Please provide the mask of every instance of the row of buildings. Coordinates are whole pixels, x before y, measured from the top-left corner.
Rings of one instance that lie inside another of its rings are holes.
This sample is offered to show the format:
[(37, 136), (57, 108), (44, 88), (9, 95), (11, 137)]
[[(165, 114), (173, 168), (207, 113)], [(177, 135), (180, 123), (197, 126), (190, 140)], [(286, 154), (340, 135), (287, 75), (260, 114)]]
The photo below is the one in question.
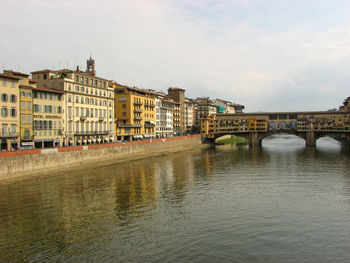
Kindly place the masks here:
[(0, 75), (1, 98), (0, 103), (1, 113), (0, 150), (8, 150), (57, 147), (107, 143), (123, 140), (133, 140), (153, 138), (160, 138), (199, 132), (200, 119), (205, 115), (213, 113), (227, 113), (242, 112), (244, 106), (219, 99), (211, 100), (207, 97), (194, 99), (185, 98), (185, 90), (178, 88), (168, 88), (167, 93), (130, 87), (105, 79), (96, 76), (95, 62), (91, 57), (87, 61), (87, 71), (65, 69), (59, 70), (43, 70), (31, 72), (31, 76), (27, 74), (10, 70), (4, 70)]

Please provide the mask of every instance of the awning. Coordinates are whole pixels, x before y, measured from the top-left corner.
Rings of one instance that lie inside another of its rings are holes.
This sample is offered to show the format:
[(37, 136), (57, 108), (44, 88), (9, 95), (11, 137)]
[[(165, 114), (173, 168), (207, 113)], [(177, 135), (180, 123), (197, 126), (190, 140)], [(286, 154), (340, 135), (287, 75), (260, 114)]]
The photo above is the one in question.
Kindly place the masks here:
[(88, 143), (91, 143), (93, 141), (90, 139), (89, 138)]
[(34, 143), (42, 143), (42, 140), (34, 140)]
[(88, 141), (84, 139), (83, 142), (84, 143), (86, 144), (87, 142)]
[(53, 142), (55, 140), (51, 139), (44, 139), (44, 142)]
[(21, 142), (21, 145), (24, 146), (34, 146), (34, 142)]
[(53, 140), (57, 143), (59, 143), (61, 141), (58, 139)]
[(92, 139), (93, 142), (96, 143), (96, 139)]

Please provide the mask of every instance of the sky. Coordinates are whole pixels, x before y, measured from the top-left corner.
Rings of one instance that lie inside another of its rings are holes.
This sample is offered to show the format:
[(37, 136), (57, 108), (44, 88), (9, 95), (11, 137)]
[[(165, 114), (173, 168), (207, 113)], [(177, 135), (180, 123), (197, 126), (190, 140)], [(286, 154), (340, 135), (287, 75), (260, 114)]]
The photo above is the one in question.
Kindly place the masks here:
[(0, 28), (0, 70), (9, 69), (29, 73), (36, 70), (69, 68), (74, 70), (78, 64), (82, 70), (86, 70), (86, 61), (91, 53), (96, 62), (97, 76), (123, 84), (140, 88), (166, 91), (168, 87), (179, 87), (186, 90), (186, 96), (191, 98), (202, 97), (220, 98), (245, 105), (245, 112), (270, 111), (285, 111), (326, 110), (339, 107), (345, 98), (350, 96), (350, 1), (326, 0), (108, 0), (0, 0), (1, 5)]

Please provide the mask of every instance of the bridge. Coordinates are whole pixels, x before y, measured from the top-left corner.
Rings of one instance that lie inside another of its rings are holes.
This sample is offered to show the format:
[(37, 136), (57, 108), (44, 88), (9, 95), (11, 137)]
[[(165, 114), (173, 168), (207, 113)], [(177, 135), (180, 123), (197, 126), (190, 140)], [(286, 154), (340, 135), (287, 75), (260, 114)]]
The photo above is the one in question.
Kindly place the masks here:
[(215, 144), (215, 140), (220, 137), (226, 135), (234, 135), (239, 137), (243, 137), (249, 140), (249, 146), (261, 146), (262, 140), (266, 137), (277, 134), (292, 134), (298, 136), (306, 141), (306, 146), (316, 146), (316, 140), (324, 136), (332, 136), (345, 141), (350, 142), (350, 111), (321, 111), (317, 112), (287, 112), (253, 113), (223, 114), (212, 114), (204, 117), (201, 121), (201, 137), (202, 143), (206, 143)]

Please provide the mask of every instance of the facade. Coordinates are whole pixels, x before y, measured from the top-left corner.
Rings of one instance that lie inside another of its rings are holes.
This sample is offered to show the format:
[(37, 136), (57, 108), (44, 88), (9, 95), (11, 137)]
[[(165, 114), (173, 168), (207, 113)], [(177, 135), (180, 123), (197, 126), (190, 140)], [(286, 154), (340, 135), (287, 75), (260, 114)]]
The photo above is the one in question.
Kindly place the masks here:
[(0, 103), (1, 113), (0, 124), (1, 128), (0, 133), (0, 149), (1, 151), (14, 149), (18, 149), (20, 140), (19, 125), (19, 85), (21, 81), (21, 78), (4, 72), (5, 73), (0, 73), (0, 83), (1, 91), (0, 89), (1, 96)]
[(85, 72), (80, 70), (78, 66), (75, 71), (65, 69), (56, 71), (48, 70), (44, 70), (32, 72), (32, 77), (37, 83), (38, 87), (48, 88), (65, 92), (64, 93), (63, 99), (62, 146), (77, 145), (81, 145), (114, 142), (114, 98), (113, 87), (108, 86), (108, 80), (102, 78), (96, 77), (95, 62), (91, 57), (87, 62), (87, 69)]
[(185, 104), (185, 121), (186, 133), (193, 133), (195, 130), (195, 109), (195, 104), (193, 100), (191, 99), (185, 98), (184, 102)]
[(33, 86), (27, 84), (28, 85), (23, 85), (23, 84), (19, 86), (20, 92), (20, 145), (21, 149), (31, 149), (34, 147), (34, 143), (33, 120)]
[(156, 93), (156, 99), (155, 97), (156, 105), (156, 134), (158, 138), (170, 137), (174, 135), (173, 118), (174, 104), (174, 100), (165, 94), (163, 93)]
[(127, 140), (132, 141), (133, 139), (152, 138), (156, 137), (156, 129), (155, 124), (156, 120), (155, 101), (155, 95), (151, 92), (114, 83), (113, 85), (115, 93), (115, 133), (118, 140)]
[(29, 75), (23, 73), (10, 70), (4, 70), (4, 73), (9, 75), (14, 76), (19, 78), (19, 109), (18, 113), (19, 119), (19, 137), (20, 143), (18, 144), (18, 148), (23, 149), (33, 149), (33, 114), (32, 116), (33, 101), (32, 90), (35, 86), (35, 82), (29, 79)]
[(350, 112), (350, 97), (348, 97), (344, 100), (343, 104), (339, 109), (340, 111), (349, 112)]
[(34, 123), (33, 127), (34, 131), (34, 144), (35, 148), (47, 148), (58, 147), (63, 145), (63, 134), (62, 130), (63, 124), (63, 105), (64, 92), (58, 90), (47, 88), (37, 87), (33, 89), (33, 117)]
[(181, 135), (186, 133), (185, 112), (185, 90), (184, 90), (180, 88), (169, 88), (168, 91), (168, 96), (172, 98), (174, 101), (174, 111), (173, 113), (174, 117), (173, 121), (174, 129), (174, 133), (177, 135)]
[(199, 127), (200, 123), (200, 120), (205, 117), (211, 114), (216, 114), (217, 112), (217, 108), (213, 102), (213, 101), (208, 98), (210, 97), (201, 97), (203, 98), (198, 98), (194, 101), (197, 103), (196, 120), (196, 123)]

